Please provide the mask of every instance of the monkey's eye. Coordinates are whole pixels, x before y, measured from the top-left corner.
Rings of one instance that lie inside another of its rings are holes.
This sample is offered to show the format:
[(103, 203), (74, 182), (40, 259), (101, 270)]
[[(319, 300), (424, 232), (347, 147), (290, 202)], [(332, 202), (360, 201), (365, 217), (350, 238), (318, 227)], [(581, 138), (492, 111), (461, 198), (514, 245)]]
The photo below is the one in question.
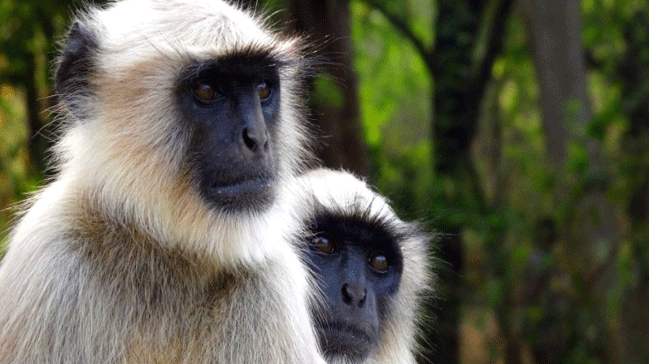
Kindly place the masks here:
[(262, 81), (258, 83), (256, 87), (260, 101), (265, 101), (270, 97), (271, 93), (271, 88), (268, 82), (264, 81)]
[(380, 251), (374, 251), (369, 258), (369, 264), (371, 268), (380, 273), (384, 273), (387, 272), (390, 266), (389, 262), (386, 256)]
[(203, 102), (208, 103), (214, 100), (216, 96), (216, 90), (214, 86), (208, 83), (202, 82), (195, 85), (193, 89), (193, 94), (198, 100)]
[(334, 252), (334, 245), (327, 237), (320, 235), (321, 236), (316, 236), (312, 238), (311, 242), (314, 247), (320, 252), (326, 254), (330, 254)]

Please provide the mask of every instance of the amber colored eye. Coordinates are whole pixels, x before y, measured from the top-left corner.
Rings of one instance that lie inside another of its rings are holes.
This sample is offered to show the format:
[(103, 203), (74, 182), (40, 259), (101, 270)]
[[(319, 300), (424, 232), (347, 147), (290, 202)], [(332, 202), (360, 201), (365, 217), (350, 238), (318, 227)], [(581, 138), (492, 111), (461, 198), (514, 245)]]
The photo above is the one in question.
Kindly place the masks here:
[(327, 238), (323, 236), (316, 236), (312, 238), (312, 243), (315, 248), (322, 253), (329, 254), (333, 253), (334, 251), (334, 246), (332, 242)]
[(387, 258), (382, 252), (378, 251), (376, 251), (370, 256), (369, 261), (370, 266), (376, 271), (382, 273), (387, 272), (390, 266)]
[(262, 102), (266, 100), (270, 97), (271, 93), (271, 89), (268, 83), (264, 81), (261, 81), (261, 82), (257, 84), (257, 90), (259, 98)]
[(209, 102), (213, 101), (216, 96), (216, 91), (214, 87), (210, 84), (206, 83), (200, 83), (194, 86), (193, 92), (196, 98), (201, 101), (205, 102)]

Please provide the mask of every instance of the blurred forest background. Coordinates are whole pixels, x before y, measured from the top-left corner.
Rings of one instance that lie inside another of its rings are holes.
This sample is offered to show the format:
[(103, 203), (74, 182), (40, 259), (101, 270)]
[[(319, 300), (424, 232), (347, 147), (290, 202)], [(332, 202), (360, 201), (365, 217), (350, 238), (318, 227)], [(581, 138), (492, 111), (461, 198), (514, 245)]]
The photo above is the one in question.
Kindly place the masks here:
[[(312, 119), (320, 132), (319, 154), (327, 166), (346, 168), (364, 176), (391, 199), (402, 217), (421, 220), (441, 237), (432, 246), (439, 280), (438, 299), (429, 301), (421, 363), (649, 363), (649, 51), (649, 4), (647, 0), (310, 0), (248, 0), (243, 5), (267, 10), (279, 25), (310, 34), (326, 62), (322, 76), (312, 81)], [(57, 136), (49, 111), (55, 101), (51, 89), (51, 62), (74, 9), (82, 6), (79, 0), (1, 0), (0, 5), (0, 228), (5, 236), (15, 205), (47, 179), (47, 150)]]

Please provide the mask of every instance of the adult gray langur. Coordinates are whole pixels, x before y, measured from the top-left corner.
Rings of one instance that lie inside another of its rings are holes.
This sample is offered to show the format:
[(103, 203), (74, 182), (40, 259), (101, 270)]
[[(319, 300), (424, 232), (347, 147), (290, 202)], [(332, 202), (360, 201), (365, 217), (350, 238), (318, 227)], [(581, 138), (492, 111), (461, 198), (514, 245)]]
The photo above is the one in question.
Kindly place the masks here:
[(431, 237), (423, 232), (416, 223), (405, 222), (399, 219), (383, 197), (371, 190), (364, 182), (345, 172), (319, 169), (307, 173), (297, 179), (296, 196), (302, 202), (293, 204), (306, 229), (302, 236), (305, 255), (323, 294), (322, 301), (313, 310), (322, 350), (328, 362), (334, 364), (415, 364), (416, 344), (422, 299), (432, 292), (433, 276), (430, 269), (428, 247)]
[(7, 253), (0, 265), (0, 363), (241, 363), (323, 363), (310, 317), (309, 275), (289, 234), (298, 228), (277, 208), (277, 188), (301, 169), (308, 155), (303, 122), (303, 78), (309, 69), (303, 40), (271, 31), (263, 20), (219, 0), (127, 0), (110, 3), (106, 8), (91, 7), (78, 15), (70, 29), (56, 67), (55, 82), (63, 133), (55, 148), (55, 178), (31, 199), (9, 237)]

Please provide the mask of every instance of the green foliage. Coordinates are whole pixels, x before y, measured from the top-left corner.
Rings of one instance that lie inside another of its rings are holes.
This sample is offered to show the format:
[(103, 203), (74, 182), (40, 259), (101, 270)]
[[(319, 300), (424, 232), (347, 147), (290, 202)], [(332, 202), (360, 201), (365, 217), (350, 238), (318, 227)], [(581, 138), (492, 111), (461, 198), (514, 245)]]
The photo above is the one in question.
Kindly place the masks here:
[(29, 174), (30, 166), (28, 152), (26, 145), (28, 137), (25, 120), (24, 95), (18, 89), (3, 84), (0, 88), (0, 257), (2, 252), (3, 233), (8, 227), (12, 212), (9, 207), (18, 202), (24, 192), (32, 190), (39, 181), (34, 179), (33, 175)]
[[(12, 206), (42, 183), (42, 172), (33, 165), (32, 154), (34, 138), (29, 126), (30, 118), (34, 118), (34, 127), (41, 129), (43, 120), (40, 115), (45, 115), (49, 100), (50, 78), (50, 64), (56, 39), (63, 31), (67, 20), (70, 2), (64, 2), (21, 0), (3, 0), (0, 4), (0, 242), (4, 235), (13, 211)], [(30, 107), (35, 108), (34, 113), (30, 114)]]
[[(428, 153), (432, 148), (431, 142), (408, 143), (412, 129), (429, 134), (429, 102), (422, 98), (435, 83), (423, 64), (408, 68), (400, 66), (411, 57), (419, 57), (399, 32), (376, 11), (360, 3), (352, 3), (354, 41), (357, 47), (356, 64), (361, 90), (363, 119), (370, 148), (375, 181), (380, 190), (389, 195), (401, 213), (409, 217), (425, 217), (443, 233), (445, 226), (464, 226), (461, 235), (466, 257), (465, 284), (472, 290), (464, 293), (467, 302), (478, 302), (494, 312), (508, 312), (498, 317), (502, 332), (512, 344), (531, 349), (556, 346), (556, 362), (579, 363), (598, 363), (611, 354), (608, 341), (620, 332), (615, 323), (620, 317), (622, 297), (638, 284), (638, 277), (648, 276), (647, 219), (630, 230), (619, 229), (633, 239), (623, 244), (603, 241), (593, 248), (592, 266), (583, 253), (590, 249), (579, 245), (586, 233), (584, 226), (599, 226), (613, 219), (624, 224), (624, 208), (637, 188), (649, 178), (649, 144), (637, 136), (629, 136), (629, 109), (646, 107), (645, 97), (649, 79), (635, 80), (636, 92), (626, 92), (630, 85), (620, 85), (621, 59), (630, 45), (624, 31), (633, 30), (637, 44), (634, 59), (645, 65), (649, 43), (638, 41), (649, 37), (649, 27), (628, 26), (645, 12), (641, 1), (609, 1), (587, 0), (582, 2), (584, 13), (584, 45), (589, 61), (588, 83), (594, 117), (583, 131), (571, 127), (571, 117), (580, 113), (586, 105), (568, 103), (566, 127), (581, 138), (591, 138), (602, 145), (607, 166), (603, 174), (591, 175), (592, 164), (585, 143), (570, 142), (565, 170), (556, 171), (546, 156), (544, 131), (539, 106), (540, 98), (534, 65), (529, 49), (524, 19), (515, 14), (508, 22), (504, 52), (496, 59), (491, 70), (491, 82), (482, 102), (478, 134), (473, 142), (473, 163), (478, 181), (478, 189), (473, 188), (466, 175), (449, 178), (432, 175)], [(584, 216), (581, 205), (593, 189), (609, 186), (607, 196), (619, 209), (619, 217), (601, 216), (593, 209)], [(401, 11), (388, 0), (385, 6), (417, 26), (410, 12), (420, 1), (407, 2)], [(539, 328), (549, 322), (554, 341), (541, 340)], [(628, 142), (635, 153), (630, 156)], [(556, 201), (556, 193), (565, 198)], [(423, 100), (411, 104), (407, 100)], [(615, 271), (614, 279), (607, 272)]]
[[(429, 119), (431, 98), (430, 93), (430, 77), (421, 58), (417, 55), (411, 44), (403, 41), (402, 36), (391, 28), (385, 18), (378, 12), (359, 1), (352, 1), (350, 5), (352, 20), (352, 37), (356, 51), (354, 63), (359, 80), (359, 89), (361, 104), (361, 113), (368, 146), (385, 146), (387, 153), (400, 154), (402, 148), (409, 148), (429, 139), (430, 131)], [(404, 9), (412, 10), (411, 16), (417, 20), (412, 20), (417, 24), (425, 24), (430, 14), (415, 12), (415, 10), (426, 10), (415, 6), (413, 2), (399, 2)]]
[(317, 77), (314, 83), (312, 102), (318, 105), (324, 105), (335, 108), (341, 108), (344, 102), (343, 98), (344, 96), (339, 85), (329, 78), (327, 77)]

